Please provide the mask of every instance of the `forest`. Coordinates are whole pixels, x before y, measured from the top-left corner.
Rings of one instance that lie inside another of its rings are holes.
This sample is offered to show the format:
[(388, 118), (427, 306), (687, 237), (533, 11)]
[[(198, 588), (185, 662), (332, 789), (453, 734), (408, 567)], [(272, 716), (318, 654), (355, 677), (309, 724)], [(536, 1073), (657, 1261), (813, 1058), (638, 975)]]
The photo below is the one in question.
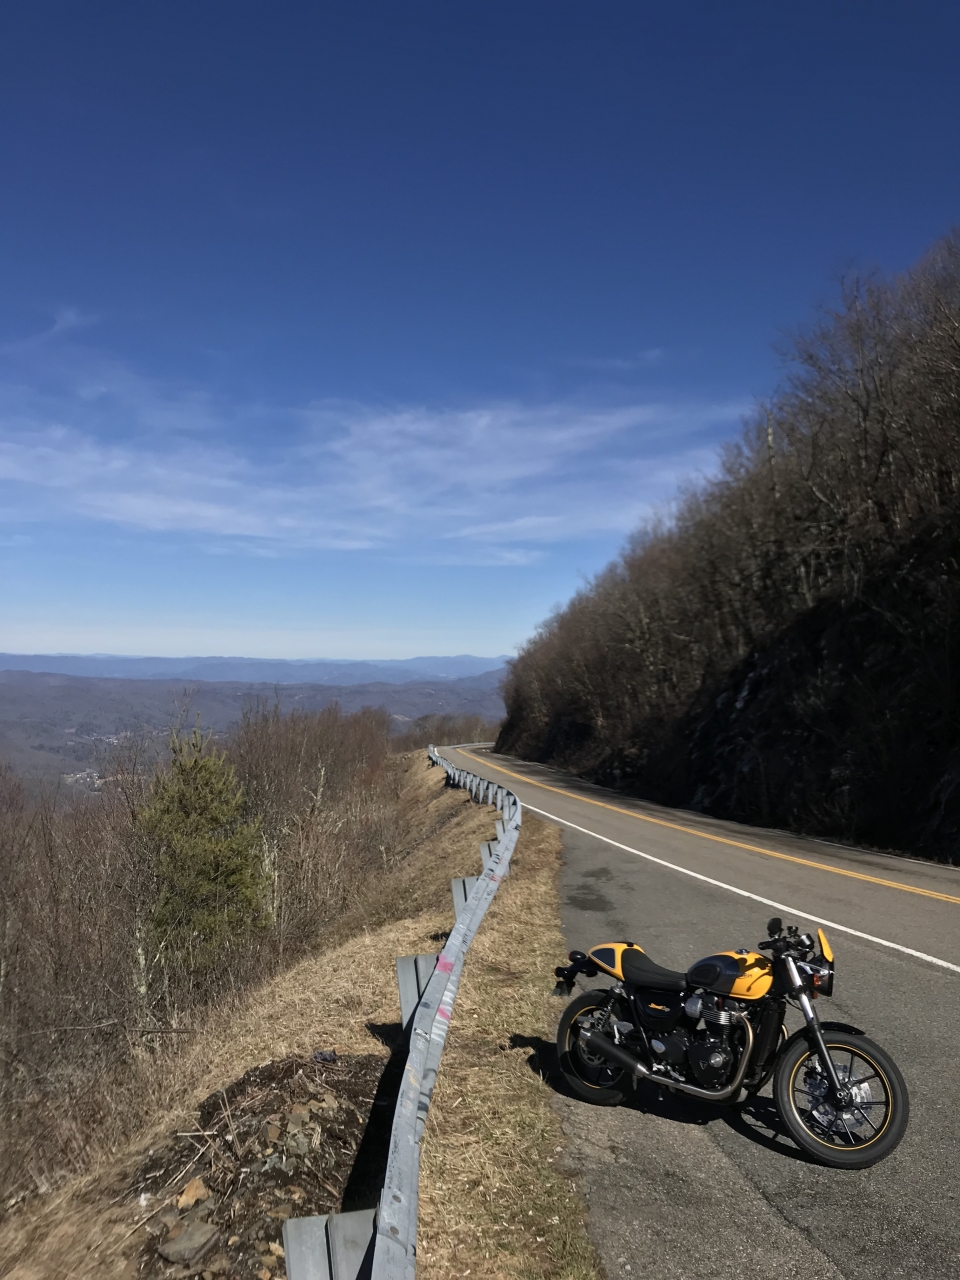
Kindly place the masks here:
[(954, 231), (902, 275), (844, 279), (837, 299), (790, 341), (781, 387), (745, 421), (740, 437), (724, 448), (716, 476), (682, 492), (670, 514), (637, 530), (619, 557), (540, 627), (509, 668), (504, 689), (507, 713), (497, 749), (558, 766), (662, 804), (960, 864), (960, 705), (958, 701), (960, 590), (960, 232)]
[(177, 1072), (177, 1053), (211, 1010), (223, 1008), (266, 979), (378, 918), (387, 876), (424, 840), (423, 815), (404, 793), (411, 751), (431, 741), (487, 739), (496, 728), (476, 716), (426, 715), (396, 736), (387, 710), (368, 708), (346, 715), (337, 704), (318, 711), (283, 711), (278, 703), (249, 704), (234, 725), (219, 735), (175, 725), (163, 751), (152, 734), (126, 739), (103, 761), (99, 790), (92, 794), (37, 788), (7, 766), (0, 766), (0, 1217), (30, 1194), (49, 1191), (69, 1174), (84, 1172), (96, 1152), (122, 1141), (148, 1116), (162, 1079)]

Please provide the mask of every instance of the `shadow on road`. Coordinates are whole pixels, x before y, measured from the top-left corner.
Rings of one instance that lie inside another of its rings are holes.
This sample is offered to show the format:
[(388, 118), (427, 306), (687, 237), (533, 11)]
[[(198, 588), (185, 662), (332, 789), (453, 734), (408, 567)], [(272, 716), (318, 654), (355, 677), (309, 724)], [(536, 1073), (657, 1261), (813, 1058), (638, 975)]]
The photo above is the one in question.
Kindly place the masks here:
[[(644, 1112), (678, 1124), (704, 1126), (719, 1122), (725, 1124), (741, 1136), (787, 1158), (807, 1163), (807, 1158), (787, 1138), (772, 1099), (762, 1096), (751, 1096), (734, 1105), (714, 1104), (663, 1089), (648, 1082), (642, 1082), (621, 1105), (626, 1108)], [(560, 1096), (583, 1102), (570, 1088), (560, 1068), (555, 1042), (516, 1033), (510, 1037), (510, 1048), (530, 1049), (527, 1066), (539, 1076)]]

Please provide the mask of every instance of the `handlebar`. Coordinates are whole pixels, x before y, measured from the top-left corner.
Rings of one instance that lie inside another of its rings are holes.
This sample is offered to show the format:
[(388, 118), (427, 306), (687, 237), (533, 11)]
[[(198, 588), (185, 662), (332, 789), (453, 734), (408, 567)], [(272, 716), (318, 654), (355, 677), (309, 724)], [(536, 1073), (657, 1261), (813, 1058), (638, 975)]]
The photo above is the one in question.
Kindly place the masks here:
[(814, 940), (810, 934), (799, 934), (795, 933), (784, 936), (774, 937), (758, 942), (758, 950), (770, 950), (775, 956), (781, 956), (791, 952), (805, 955), (814, 949)]

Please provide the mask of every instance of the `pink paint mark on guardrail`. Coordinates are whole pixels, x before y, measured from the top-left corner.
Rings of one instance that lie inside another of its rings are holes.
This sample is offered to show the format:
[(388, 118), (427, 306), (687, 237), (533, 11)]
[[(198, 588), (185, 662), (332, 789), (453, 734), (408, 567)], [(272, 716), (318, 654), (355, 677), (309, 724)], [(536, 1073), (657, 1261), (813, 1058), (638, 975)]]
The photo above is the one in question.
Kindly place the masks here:
[(438, 960), (437, 965), (437, 969), (442, 973), (448, 973), (452, 971), (454, 967), (454, 963), (450, 958), (441, 956)]

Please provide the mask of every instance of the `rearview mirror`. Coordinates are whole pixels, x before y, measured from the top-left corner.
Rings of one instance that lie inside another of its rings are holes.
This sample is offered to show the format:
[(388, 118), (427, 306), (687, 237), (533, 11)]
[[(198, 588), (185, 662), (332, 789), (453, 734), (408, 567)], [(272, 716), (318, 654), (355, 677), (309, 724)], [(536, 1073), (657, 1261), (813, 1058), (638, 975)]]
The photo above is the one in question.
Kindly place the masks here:
[(776, 937), (782, 932), (783, 926), (782, 921), (780, 917), (772, 917), (767, 923), (767, 932), (769, 937)]

